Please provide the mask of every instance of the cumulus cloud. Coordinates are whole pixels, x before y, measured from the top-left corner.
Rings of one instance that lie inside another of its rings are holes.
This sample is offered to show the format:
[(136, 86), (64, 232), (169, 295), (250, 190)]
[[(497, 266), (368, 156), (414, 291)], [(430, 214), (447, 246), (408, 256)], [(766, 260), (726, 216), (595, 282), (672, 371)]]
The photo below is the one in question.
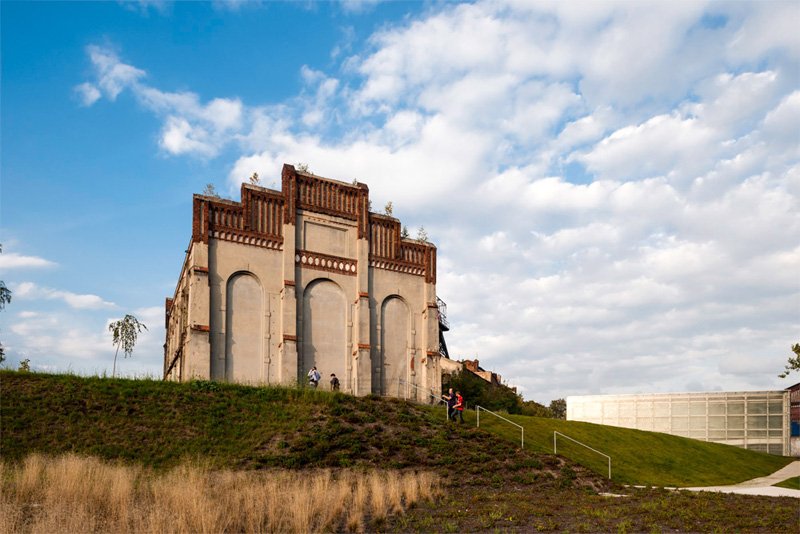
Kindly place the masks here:
[(5, 270), (12, 269), (41, 268), (52, 267), (57, 265), (57, 263), (35, 256), (27, 256), (12, 252), (0, 254), (0, 268)]
[(301, 93), (283, 102), (246, 104), (231, 96), (203, 102), (194, 92), (168, 93), (143, 83), (145, 73), (107, 52), (90, 51), (97, 78), (90, 84), (111, 100), (128, 87), (142, 105), (163, 120), (159, 146), (168, 154), (210, 158), (230, 144), (241, 149), (227, 177), (232, 190), (255, 171), (268, 183), (279, 178), (282, 163), (305, 162), (319, 175), (367, 182), (376, 206), (393, 200), (398, 216), (411, 226), (424, 224), (439, 250), (438, 293), (447, 301), (452, 326), (447, 342), (456, 358), (479, 358), (540, 402), (572, 394), (685, 390), (700, 387), (729, 389), (774, 388), (797, 322), (800, 217), (796, 214), (800, 173), (800, 89), (797, 85), (799, 39), (795, 30), (800, 10), (796, 3), (628, 2), (508, 2), (445, 3), (375, 32), (363, 48), (330, 54), (341, 59), (338, 72), (299, 66)]
[(78, 294), (70, 292), (41, 286), (32, 282), (24, 282), (12, 285), (13, 293), (14, 297), (23, 300), (35, 300), (39, 299), (60, 300), (66, 303), (69, 307), (77, 309), (106, 309), (118, 307), (114, 303), (105, 301), (100, 296), (89, 294)]

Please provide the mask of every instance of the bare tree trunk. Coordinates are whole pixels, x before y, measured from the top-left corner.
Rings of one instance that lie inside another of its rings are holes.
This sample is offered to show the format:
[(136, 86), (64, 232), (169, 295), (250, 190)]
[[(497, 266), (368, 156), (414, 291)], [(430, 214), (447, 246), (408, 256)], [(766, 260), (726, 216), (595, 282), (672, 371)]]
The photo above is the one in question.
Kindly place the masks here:
[(117, 348), (115, 352), (114, 365), (113, 363), (112, 374), (112, 378), (116, 377), (115, 376), (115, 370), (117, 357), (119, 348), (120, 348), (121, 342), (123, 340), (119, 339), (121, 340), (118, 342)]

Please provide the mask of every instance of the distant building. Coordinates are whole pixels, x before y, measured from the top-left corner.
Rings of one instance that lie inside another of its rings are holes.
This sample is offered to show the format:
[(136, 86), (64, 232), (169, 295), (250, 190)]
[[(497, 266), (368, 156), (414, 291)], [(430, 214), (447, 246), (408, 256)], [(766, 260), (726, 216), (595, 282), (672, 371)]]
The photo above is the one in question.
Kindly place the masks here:
[(787, 456), (792, 454), (790, 439), (790, 390), (772, 391), (718, 392), (623, 395), (571, 396), (567, 398), (567, 420), (580, 421), (643, 430), (654, 431), (707, 441), (718, 442), (767, 453)]
[(441, 364), (442, 368), (442, 372), (450, 374), (461, 371), (462, 369), (467, 371), (482, 379), (493, 386), (501, 387), (506, 387), (516, 394), (516, 387), (510, 387), (502, 384), (502, 379), (500, 375), (491, 371), (487, 371), (480, 367), (478, 358), (474, 360), (465, 360), (461, 361), (447, 360), (442, 360)]
[(368, 185), (326, 179), (283, 165), (281, 192), (243, 183), (240, 202), (194, 194), (192, 236), (173, 298), (166, 299), (166, 336), (163, 377), (170, 380), (208, 379), (255, 384), (288, 384), (305, 381), (307, 372), (315, 365), (325, 381), (332, 372), (341, 379), (341, 390), (358, 395), (396, 393), (400, 379), (438, 394), (441, 380), (440, 319), (436, 293), (436, 247), (431, 243), (402, 237), (399, 219), (370, 212)]

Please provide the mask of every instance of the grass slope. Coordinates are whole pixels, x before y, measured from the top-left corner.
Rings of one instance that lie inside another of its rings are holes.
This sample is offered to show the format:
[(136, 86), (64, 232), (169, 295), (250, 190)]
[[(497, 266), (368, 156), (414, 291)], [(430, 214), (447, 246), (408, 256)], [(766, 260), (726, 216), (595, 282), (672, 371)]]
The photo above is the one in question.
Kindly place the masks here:
[[(542, 460), (479, 428), (449, 425), (441, 415), (398, 400), (371, 396), (359, 397), (323, 391), (274, 387), (255, 387), (207, 382), (179, 383), (1, 371), (0, 376), (0, 396), (3, 428), (0, 440), (4, 460), (17, 461), (33, 451), (54, 454), (73, 452), (108, 459), (134, 460), (156, 468), (169, 467), (200, 457), (214, 467), (239, 468), (281, 467), (288, 468), (325, 467), (436, 468), (468, 464), (473, 475), (489, 483), (495, 472), (531, 468), (558, 471), (564, 462), (546, 454)], [(587, 470), (585, 476), (603, 485), (602, 479)]]
[[(512, 415), (503, 416), (524, 427), (525, 449), (542, 453), (553, 453), (553, 431), (557, 431), (612, 457), (612, 479), (617, 482), (641, 485), (690, 487), (734, 484), (770, 474), (790, 463), (792, 459), (748, 450), (733, 446), (690, 439), (665, 434), (580, 422)], [(607, 474), (607, 459), (567, 440), (558, 437), (558, 453), (575, 460), (601, 474)], [(481, 418), (481, 427), (493, 431), (517, 445), (520, 441), (520, 430), (484, 412)], [(466, 411), (465, 420), (474, 425), (476, 417), (475, 412)]]
[[(442, 410), (426, 409), (397, 400), (286, 388), (252, 387), (203, 382), (180, 384), (146, 380), (128, 380), (0, 371), (0, 448), (4, 464), (18, 462), (34, 451), (54, 455), (69, 451), (133, 465), (142, 464), (163, 472), (199, 457), (204, 465), (244, 472), (279, 466), (313, 473), (317, 467), (370, 467), (432, 472), (441, 477), (446, 494), (435, 502), (417, 505), (403, 514), (379, 521), (374, 517), (365, 519), (366, 531), (435, 532), (792, 532), (798, 531), (797, 504), (795, 499), (624, 488), (567, 459), (549, 454), (553, 428), (597, 446), (598, 430), (586, 425), (587, 433), (580, 436), (574, 423), (535, 418), (514, 418), (526, 426), (526, 450), (520, 450), (511, 432), (508, 439), (482, 428), (445, 422)], [(689, 439), (658, 445), (629, 430), (613, 429), (606, 439), (652, 447), (652, 455), (669, 454), (673, 462), (695, 465), (689, 455), (679, 452)], [(753, 460), (757, 455), (746, 450), (743, 457), (725, 455), (739, 450), (725, 447), (714, 452), (728, 462)], [(624, 498), (604, 497), (602, 491), (626, 494)], [(615, 463), (615, 472), (627, 473)], [(761, 466), (762, 475), (773, 468)]]

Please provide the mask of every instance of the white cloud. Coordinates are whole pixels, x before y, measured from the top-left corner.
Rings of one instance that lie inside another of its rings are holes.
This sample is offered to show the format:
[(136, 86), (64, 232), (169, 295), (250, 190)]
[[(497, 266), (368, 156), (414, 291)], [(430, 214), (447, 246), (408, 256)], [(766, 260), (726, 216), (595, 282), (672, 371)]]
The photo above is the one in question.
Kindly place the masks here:
[(125, 88), (135, 85), (139, 79), (145, 76), (145, 72), (139, 69), (121, 62), (116, 53), (108, 47), (102, 47), (94, 45), (89, 45), (87, 49), (96, 72), (98, 86), (109, 99), (113, 101)]
[(227, 179), (232, 191), (254, 171), (268, 184), (279, 181), (281, 164), (305, 162), (319, 175), (367, 182), (376, 207), (393, 200), (398, 216), (411, 227), (424, 224), (439, 249), (438, 293), (448, 302), (452, 329), (446, 336), (455, 356), (475, 358), (526, 389), (526, 397), (541, 401), (580, 393), (678, 391), (699, 387), (730, 389), (775, 387), (797, 320), (800, 218), (796, 215), (800, 180), (800, 90), (797, 86), (798, 10), (796, 3), (620, 2), (484, 2), (438, 5), (374, 33), (364, 48), (351, 50), (334, 73), (299, 64), (300, 94), (283, 102), (246, 104), (231, 96), (203, 101), (193, 92), (171, 93), (143, 84), (144, 73), (108, 53), (92, 56), (99, 73), (94, 85), (112, 99), (126, 87), (163, 122), (159, 146), (170, 154), (207, 158), (222, 154), (226, 145), (241, 148)]
[(86, 82), (75, 87), (75, 91), (81, 99), (82, 104), (88, 107), (95, 103), (102, 95), (100, 91), (93, 84)]
[(4, 253), (0, 254), (0, 268), (5, 270), (12, 269), (41, 268), (52, 267), (57, 265), (57, 263), (35, 256), (28, 256), (11, 252), (13, 253)]
[(71, 307), (77, 309), (106, 309), (118, 307), (114, 303), (105, 301), (100, 297), (90, 294), (79, 294), (40, 286), (32, 282), (23, 282), (16, 284), (12, 284), (13, 293), (14, 297), (24, 300), (35, 300), (40, 299), (61, 300)]

